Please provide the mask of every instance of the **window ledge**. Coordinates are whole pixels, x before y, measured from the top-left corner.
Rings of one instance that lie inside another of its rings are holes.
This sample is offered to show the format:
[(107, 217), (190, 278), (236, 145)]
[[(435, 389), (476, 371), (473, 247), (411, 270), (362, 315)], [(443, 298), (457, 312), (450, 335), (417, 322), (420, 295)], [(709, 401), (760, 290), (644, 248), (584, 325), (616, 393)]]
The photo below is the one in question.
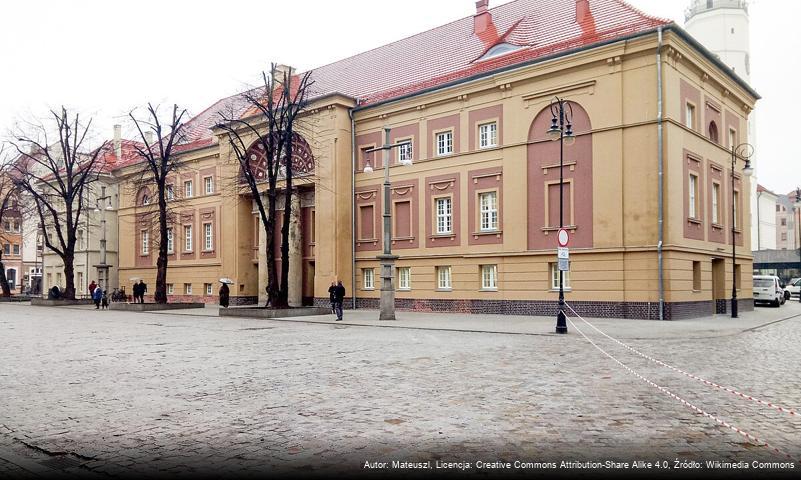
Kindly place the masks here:
[(493, 145), (479, 146), (478, 150), (483, 151), (495, 149), (499, 148), (500, 146), (496, 144), (497, 145)]
[(437, 288), (436, 291), (443, 292), (452, 292), (452, 288)]
[(482, 288), (478, 290), (481, 292), (498, 292), (498, 288), (496, 287), (494, 288)]
[(376, 289), (373, 287), (371, 288), (362, 288), (363, 291), (373, 291)]
[(699, 219), (691, 217), (687, 217), (687, 222), (699, 225), (703, 224), (701, 223), (703, 222)]
[(372, 239), (356, 239), (357, 243), (373, 243), (378, 241), (377, 237)]
[(541, 227), (541, 231), (546, 232), (558, 231), (561, 228), (572, 231), (577, 229), (577, 225), (566, 225), (562, 227), (555, 226)]
[(717, 223), (713, 223), (711, 224), (712, 228), (722, 230), (726, 227), (725, 226)]
[(413, 236), (408, 236), (404, 237), (392, 237), (392, 241), (412, 241), (416, 238)]
[(430, 235), (431, 240), (432, 239), (445, 238), (455, 238), (455, 233), (446, 233), (448, 234), (442, 233), (444, 234), (434, 234)]
[(398, 288), (397, 291), (407, 292), (413, 290), (410, 288)]
[(501, 230), (486, 230), (488, 231), (483, 231), (473, 232), (472, 235), (477, 237), (478, 236), (496, 235), (500, 235), (504, 232)]
[[(564, 287), (563, 290), (565, 292), (571, 292), (572, 290), (572, 288), (568, 287)], [(553, 286), (550, 290), (550, 291), (559, 293), (559, 288), (553, 288)]]
[(693, 288), (692, 293), (702, 293), (702, 290), (694, 289)]

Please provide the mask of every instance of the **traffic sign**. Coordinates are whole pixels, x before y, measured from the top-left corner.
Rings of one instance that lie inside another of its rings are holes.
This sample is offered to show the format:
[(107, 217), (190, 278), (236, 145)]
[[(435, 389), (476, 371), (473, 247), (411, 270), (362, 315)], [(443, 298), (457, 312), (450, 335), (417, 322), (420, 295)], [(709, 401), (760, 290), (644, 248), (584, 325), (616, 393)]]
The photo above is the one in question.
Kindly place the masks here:
[(558, 232), (557, 241), (558, 239), (558, 245), (561, 247), (567, 247), (569, 240), (569, 235), (567, 230), (563, 228), (559, 228), (561, 229)]
[(558, 261), (558, 270), (561, 271), (569, 271), (569, 260), (565, 258), (559, 258)]
[(566, 247), (558, 247), (557, 252), (558, 250), (558, 258), (561, 259), (569, 259), (569, 249)]

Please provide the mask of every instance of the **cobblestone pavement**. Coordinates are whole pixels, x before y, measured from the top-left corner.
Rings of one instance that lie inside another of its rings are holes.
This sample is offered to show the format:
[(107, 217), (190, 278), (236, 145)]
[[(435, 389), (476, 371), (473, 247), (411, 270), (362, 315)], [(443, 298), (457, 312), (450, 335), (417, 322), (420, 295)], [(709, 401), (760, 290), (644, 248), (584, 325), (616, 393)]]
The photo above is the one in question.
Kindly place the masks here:
[[(29, 460), (60, 472), (129, 477), (164, 476), (260, 475), (268, 471), (329, 473), (362, 470), (366, 462), (416, 461), (469, 462), (469, 472), (494, 473), (476, 462), (625, 461), (698, 461), (793, 462), (796, 477), (801, 468), (801, 416), (784, 413), (709, 386), (636, 355), (591, 329), (576, 317), (570, 320), (599, 346), (635, 372), (713, 416), (760, 439), (753, 441), (689, 407), (632, 374), (583, 338), (572, 324), (568, 335), (552, 335), (553, 319), (405, 314), (391, 329), (368, 319), (376, 312), (345, 313), (350, 322), (336, 323), (325, 317), (296, 321), (233, 319), (180, 314), (116, 312), (0, 304), (0, 399), (0, 477), (24, 476), (8, 452), (28, 452)], [(699, 321), (589, 320), (612, 336), (649, 355), (711, 381), (797, 411), (801, 410), (801, 315), (798, 302), (776, 309), (759, 308), (736, 321), (721, 317)]]

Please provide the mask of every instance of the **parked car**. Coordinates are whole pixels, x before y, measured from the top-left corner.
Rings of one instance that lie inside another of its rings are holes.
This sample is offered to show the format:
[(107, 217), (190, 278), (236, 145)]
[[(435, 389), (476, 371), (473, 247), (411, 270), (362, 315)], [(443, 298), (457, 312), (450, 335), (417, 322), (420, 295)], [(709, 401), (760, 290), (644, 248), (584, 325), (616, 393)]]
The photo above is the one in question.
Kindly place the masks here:
[(787, 285), (786, 289), (790, 294), (792, 296), (799, 296), (799, 293), (801, 293), (801, 278), (793, 278)]
[(777, 308), (785, 302), (784, 291), (780, 286), (778, 277), (766, 275), (755, 275), (753, 278), (753, 294), (755, 303), (768, 303)]

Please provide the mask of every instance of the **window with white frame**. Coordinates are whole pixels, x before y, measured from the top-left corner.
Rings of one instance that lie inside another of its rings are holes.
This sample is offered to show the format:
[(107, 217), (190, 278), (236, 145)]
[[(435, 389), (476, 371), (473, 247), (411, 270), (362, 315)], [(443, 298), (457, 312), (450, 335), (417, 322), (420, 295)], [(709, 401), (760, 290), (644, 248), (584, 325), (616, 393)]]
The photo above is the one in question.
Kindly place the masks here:
[[(559, 281), (560, 273), (557, 263), (550, 263), (551, 283), (551, 289), (555, 290), (559, 290)], [(570, 278), (569, 271), (562, 272), (563, 276), (563, 289), (570, 289)]]
[(13, 255), (20, 255), (20, 245), (18, 244), (14, 244), (13, 247)]
[(184, 250), (187, 252), (191, 252), (193, 249), (193, 234), (191, 225), (184, 225), (184, 234), (185, 246)]
[(493, 231), (498, 230), (498, 219), (497, 196), (497, 191), (492, 191), (490, 192), (484, 192), (479, 194), (480, 214), (480, 231)]
[(213, 231), (211, 223), (203, 223), (204, 233), (204, 250), (208, 251), (213, 250)]
[(205, 294), (206, 296), (210, 296), (213, 295), (212, 284), (210, 283), (205, 283), (204, 286), (205, 290)]
[(374, 289), (374, 269), (370, 268), (362, 269), (363, 275), (363, 289)]
[(453, 153), (453, 131), (447, 131), (436, 134), (436, 138), (437, 154), (439, 156), (447, 155)]
[(451, 266), (436, 266), (437, 276), (437, 288), (441, 290), (449, 290), (452, 288), (451, 275)]
[(695, 129), (695, 106), (690, 103), (686, 103), (685, 112), (685, 126), (691, 129)]
[(4, 244), (3, 247), (3, 251), (4, 255), (10, 255), (11, 253), (11, 244)]
[(493, 290), (497, 289), (497, 265), (481, 265), (481, 288), (485, 290)]
[(720, 189), (720, 185), (716, 183), (713, 183), (712, 188), (712, 224), (719, 224), (719, 211)]
[(407, 163), (412, 162), (412, 156), (413, 152), (412, 147), (412, 141), (405, 141), (398, 146), (398, 163)]
[(173, 295), (174, 293), (174, 284), (170, 283), (169, 282), (166, 286), (166, 293), (169, 295)]
[(165, 190), (166, 200), (174, 200), (175, 196), (174, 190), (174, 186), (171, 184), (167, 184)]
[(733, 128), (729, 128), (728, 134), (728, 138), (729, 142), (728, 145), (730, 149), (736, 145), (736, 132)]
[(398, 289), (403, 290), (411, 290), (410, 281), (410, 267), (397, 267), (398, 277)]
[(214, 192), (214, 184), (213, 177), (209, 176), (205, 177), (204, 178), (204, 190), (206, 195), (213, 194)]
[(148, 194), (143, 194), (142, 197), (142, 205), (149, 205), (150, 203), (150, 199)]
[(436, 206), (436, 234), (447, 234), (452, 233), (452, 197), (440, 197), (435, 200)]
[(193, 196), (193, 182), (190, 180), (184, 182), (184, 196), (185, 198), (189, 198)]
[(492, 122), (479, 125), (479, 148), (488, 148), (497, 146), (497, 122)]
[(689, 202), (688, 214), (690, 218), (697, 218), (697, 207), (698, 185), (698, 176), (691, 173), (689, 176)]
[(174, 230), (172, 227), (168, 227), (167, 230), (167, 253), (170, 254), (174, 253)]
[(148, 255), (149, 253), (149, 231), (145, 230), (141, 230), (141, 254), (144, 255)]
[(78, 249), (83, 251), (86, 247), (85, 243), (84, 230), (80, 228), (77, 232), (77, 237)]
[(192, 293), (192, 284), (190, 283), (185, 283), (184, 286), (184, 294), (189, 295), (193, 294)]
[(16, 219), (13, 223), (13, 231), (17, 233), (19, 233), (21, 229), (19, 220), (18, 222)]

